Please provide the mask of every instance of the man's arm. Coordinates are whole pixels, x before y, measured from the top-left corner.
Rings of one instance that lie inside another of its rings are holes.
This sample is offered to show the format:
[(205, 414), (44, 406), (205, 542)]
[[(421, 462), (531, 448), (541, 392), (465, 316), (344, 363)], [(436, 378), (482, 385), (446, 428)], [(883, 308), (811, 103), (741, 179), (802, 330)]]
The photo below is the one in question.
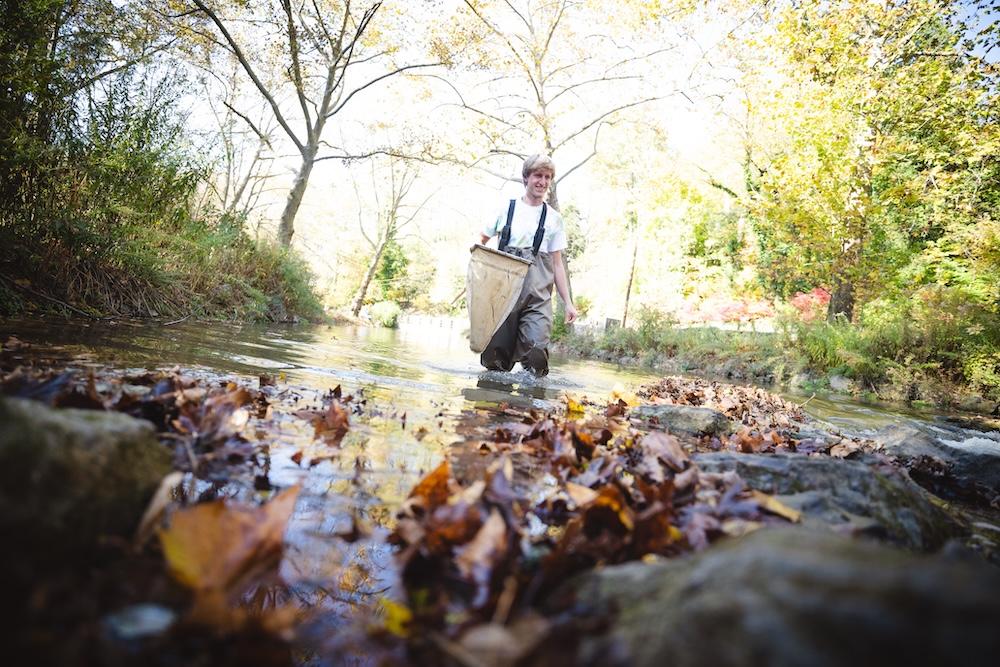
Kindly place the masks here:
[(561, 251), (554, 251), (550, 253), (553, 264), (553, 270), (556, 288), (559, 295), (565, 304), (565, 322), (568, 324), (573, 322), (577, 317), (577, 312), (571, 298), (568, 287), (568, 283), (561, 254)]

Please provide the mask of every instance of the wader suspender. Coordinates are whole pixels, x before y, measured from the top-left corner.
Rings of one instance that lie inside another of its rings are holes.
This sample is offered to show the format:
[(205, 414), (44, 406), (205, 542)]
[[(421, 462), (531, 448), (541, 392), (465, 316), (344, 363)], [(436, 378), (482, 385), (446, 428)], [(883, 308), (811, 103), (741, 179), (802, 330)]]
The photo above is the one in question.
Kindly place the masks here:
[[(506, 223), (501, 233), (498, 249), (505, 252), (509, 243), (512, 223), (516, 200), (511, 199), (507, 214)], [(547, 209), (547, 205), (543, 202), (539, 221), (533, 241), (532, 252), (534, 256), (537, 256), (544, 236), (544, 224), (546, 219)]]

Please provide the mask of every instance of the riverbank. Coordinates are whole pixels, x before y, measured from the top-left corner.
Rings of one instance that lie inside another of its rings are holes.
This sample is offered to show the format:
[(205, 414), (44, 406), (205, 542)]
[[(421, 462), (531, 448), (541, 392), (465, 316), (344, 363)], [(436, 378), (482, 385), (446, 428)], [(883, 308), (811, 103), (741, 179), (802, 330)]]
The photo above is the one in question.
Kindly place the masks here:
[[(786, 329), (773, 333), (725, 330), (712, 327), (679, 327), (649, 318), (631, 329), (616, 328), (603, 333), (566, 333), (554, 342), (554, 349), (570, 357), (601, 360), (626, 366), (643, 368), (664, 374), (683, 373), (718, 379), (784, 388), (800, 393), (829, 392), (848, 395), (861, 400), (903, 403), (919, 408), (933, 408), (996, 416), (1000, 413), (1000, 389), (989, 382), (970, 381), (958, 370), (907, 356), (870, 354), (844, 334), (846, 325), (819, 324)], [(843, 346), (828, 354), (826, 348), (837, 344)], [(941, 357), (954, 354), (946, 349)]]
[(173, 320), (184, 318), (252, 322), (325, 321), (322, 305), (312, 285), (312, 275), (305, 262), (292, 251), (270, 244), (255, 242), (239, 229), (190, 221), (180, 229), (151, 229), (103, 253), (57, 241), (30, 245), (0, 234), (0, 241), (9, 241), (0, 264), (0, 317), (54, 314), (91, 319), (132, 318)]

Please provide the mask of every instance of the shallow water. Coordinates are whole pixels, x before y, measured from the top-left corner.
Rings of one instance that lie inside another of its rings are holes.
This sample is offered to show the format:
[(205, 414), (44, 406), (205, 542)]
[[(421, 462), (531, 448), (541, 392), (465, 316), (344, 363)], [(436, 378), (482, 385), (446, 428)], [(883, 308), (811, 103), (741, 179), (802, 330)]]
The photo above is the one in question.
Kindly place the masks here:
[[(287, 536), (288, 548), (281, 573), (292, 585), (280, 593), (311, 607), (330, 611), (323, 628), (348, 622), (354, 608), (393, 594), (396, 583), (391, 551), (384, 541), (394, 513), (415, 483), (442, 460), (448, 447), (463, 440), (462, 425), (484, 408), (506, 404), (543, 410), (556, 408), (570, 394), (603, 402), (619, 383), (628, 393), (659, 377), (653, 371), (623, 368), (602, 362), (572, 360), (553, 355), (549, 377), (538, 379), (523, 371), (511, 373), (484, 372), (470, 352), (460, 323), (442, 319), (412, 318), (399, 330), (357, 326), (298, 325), (240, 326), (226, 324), (185, 322), (170, 326), (142, 323), (97, 323), (42, 320), (0, 322), (0, 342), (13, 335), (31, 344), (31, 353), (53, 357), (71, 367), (168, 368), (175, 366), (212, 375), (237, 375), (254, 381), (261, 372), (277, 376), (301, 398), (303, 407), (318, 405), (318, 395), (336, 386), (366, 402), (364, 413), (352, 418), (351, 429), (335, 452), (314, 441), (310, 425), (287, 414), (277, 416), (267, 430), (272, 443), (265, 477), (277, 488), (298, 484), (303, 488)], [(951, 446), (1000, 451), (1000, 434), (973, 429), (936, 414), (915, 412), (894, 406), (861, 404), (842, 398), (785, 394), (813, 416), (843, 431), (865, 434), (895, 422), (916, 425)], [(350, 543), (337, 536), (350, 531), (353, 515), (373, 528), (373, 536)], [(245, 485), (220, 485), (211, 492), (224, 496), (244, 497), (256, 493)], [(330, 457), (314, 467), (299, 466), (290, 458), (299, 451), (308, 458)], [(199, 481), (197, 491), (204, 492), (212, 485)]]

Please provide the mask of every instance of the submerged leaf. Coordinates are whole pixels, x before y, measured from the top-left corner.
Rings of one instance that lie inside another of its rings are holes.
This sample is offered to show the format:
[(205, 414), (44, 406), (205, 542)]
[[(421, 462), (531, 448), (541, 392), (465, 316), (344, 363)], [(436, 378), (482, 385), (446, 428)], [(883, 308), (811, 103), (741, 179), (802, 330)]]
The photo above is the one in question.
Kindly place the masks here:
[(282, 492), (266, 505), (253, 508), (218, 501), (200, 504), (178, 512), (173, 518), (169, 528), (160, 532), (160, 539), (170, 571), (180, 582), (197, 591), (213, 591), (237, 593), (238, 584), (250, 574), (272, 565), (280, 557), (285, 529), (294, 507), (300, 489), (296, 486)]
[(447, 502), (450, 494), (450, 484), (451, 472), (449, 463), (445, 461), (422, 480), (409, 494), (409, 498), (423, 498), (426, 503), (426, 508), (431, 510)]

